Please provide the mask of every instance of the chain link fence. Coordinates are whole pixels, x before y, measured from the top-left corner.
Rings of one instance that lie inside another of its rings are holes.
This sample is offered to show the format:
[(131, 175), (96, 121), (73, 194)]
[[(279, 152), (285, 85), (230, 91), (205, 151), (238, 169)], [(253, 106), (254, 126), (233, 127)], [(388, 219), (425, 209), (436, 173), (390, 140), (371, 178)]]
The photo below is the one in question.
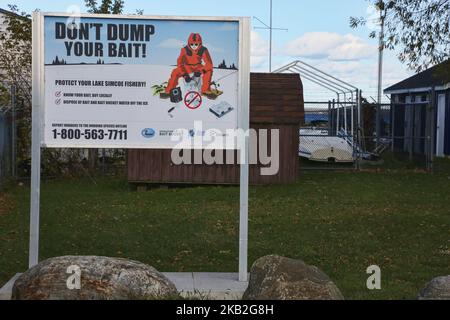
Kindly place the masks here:
[(420, 170), (432, 172), (440, 161), (436, 162), (436, 112), (428, 98), (418, 101), (407, 101), (385, 104), (377, 104), (363, 103), (359, 113), (357, 105), (351, 103), (333, 102), (305, 102), (305, 121), (300, 130), (300, 142), (299, 153), (303, 170), (356, 169), (368, 170), (372, 169), (401, 170)]
[[(0, 190), (4, 189), (8, 181), (19, 180), (29, 180), (31, 173), (31, 147), (30, 112), (29, 108), (16, 94), (14, 87), (1, 82), (0, 99)], [(126, 151), (121, 149), (42, 149), (42, 179), (50, 179), (64, 177), (85, 176), (93, 179), (97, 176), (121, 176), (125, 175), (126, 159)]]
[(0, 190), (4, 189), (5, 181), (8, 177), (12, 175), (12, 168), (13, 166), (11, 156), (12, 151), (11, 144), (11, 123), (9, 118), (7, 114), (3, 112), (0, 112)]
[(300, 141), (299, 152), (302, 170), (316, 170), (339, 169), (345, 170), (357, 168), (357, 160), (359, 150), (357, 142), (357, 128), (358, 118), (357, 105), (354, 103), (350, 103), (330, 101), (331, 102), (305, 102), (305, 120), (300, 130)]
[(10, 98), (13, 96), (14, 92), (13, 88), (4, 85), (0, 91), (0, 190), (3, 189), (7, 179), (15, 175), (16, 162), (15, 137), (14, 133), (15, 131), (15, 118), (14, 101)]
[(374, 161), (361, 161), (361, 168), (377, 168), (397, 170), (405, 169), (410, 170), (419, 170), (431, 172), (433, 169), (433, 164), (435, 157), (435, 133), (434, 109), (428, 100), (418, 101), (399, 102), (387, 104), (367, 104), (364, 106), (366, 119), (365, 122), (365, 134), (361, 144), (374, 155)]

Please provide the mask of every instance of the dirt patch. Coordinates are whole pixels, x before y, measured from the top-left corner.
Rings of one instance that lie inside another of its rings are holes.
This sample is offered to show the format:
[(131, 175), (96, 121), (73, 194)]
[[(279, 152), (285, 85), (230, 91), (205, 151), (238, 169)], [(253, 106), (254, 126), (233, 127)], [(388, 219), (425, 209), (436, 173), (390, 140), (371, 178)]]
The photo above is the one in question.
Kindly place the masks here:
[(0, 193), (0, 216), (7, 213), (12, 209), (12, 205), (8, 197), (5, 193)]

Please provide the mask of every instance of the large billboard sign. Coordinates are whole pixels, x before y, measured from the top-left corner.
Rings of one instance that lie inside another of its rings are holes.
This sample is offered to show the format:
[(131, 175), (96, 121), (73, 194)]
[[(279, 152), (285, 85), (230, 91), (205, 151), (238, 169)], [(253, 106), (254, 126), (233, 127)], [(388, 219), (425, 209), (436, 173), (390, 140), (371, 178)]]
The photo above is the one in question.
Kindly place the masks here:
[(248, 78), (241, 74), (247, 70), (248, 46), (243, 46), (246, 26), (242, 18), (172, 18), (164, 17), (89, 15), (74, 17), (57, 14), (43, 14), (41, 31), (43, 47), (40, 61), (43, 80), (41, 118), (41, 140), (44, 147), (105, 148), (175, 148), (182, 139), (199, 139), (211, 142), (214, 136), (226, 137), (227, 131), (241, 128), (243, 91), (248, 89), (242, 81)]
[(239, 281), (247, 281), (248, 197), (249, 162), (248, 155), (250, 52), (250, 18), (171, 17), (151, 16), (85, 15), (70, 16), (56, 13), (43, 13), (35, 11), (33, 15), (33, 35), (32, 39), (33, 61), (32, 158), (30, 210), (30, 236), (29, 267), (35, 266), (39, 260), (39, 228), (41, 147), (54, 148), (121, 148), (166, 149), (240, 149), (241, 159)]

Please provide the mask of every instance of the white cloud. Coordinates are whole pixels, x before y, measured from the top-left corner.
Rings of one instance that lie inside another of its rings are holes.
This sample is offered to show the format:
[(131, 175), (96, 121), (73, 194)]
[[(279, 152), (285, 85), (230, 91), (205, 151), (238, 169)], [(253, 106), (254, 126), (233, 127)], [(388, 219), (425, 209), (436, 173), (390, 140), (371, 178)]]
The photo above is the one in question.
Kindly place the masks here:
[(298, 38), (287, 43), (283, 51), (287, 55), (295, 57), (301, 57), (313, 59), (327, 59), (335, 61), (349, 61), (370, 58), (377, 52), (377, 47), (367, 43), (362, 39), (351, 34), (342, 35), (337, 33), (329, 32), (309, 32)]
[(262, 70), (262, 68), (266, 63), (268, 59), (265, 57), (251, 56), (251, 65), (252, 71), (258, 70)]
[(260, 34), (252, 30), (251, 35), (251, 67), (254, 68), (259, 68), (263, 66), (268, 61), (269, 49), (269, 45), (267, 41), (266, 40), (262, 38)]
[(184, 46), (185, 46), (186, 42), (175, 38), (170, 38), (165, 40), (158, 45), (158, 47), (170, 49), (175, 49), (173, 48), (180, 49)]
[(251, 55), (254, 56), (268, 56), (269, 52), (269, 46), (268, 42), (264, 39), (262, 38), (260, 34), (252, 30), (251, 35)]
[(385, 55), (383, 71), (383, 83), (384, 83), (383, 87), (386, 88), (411, 76), (416, 73), (412, 70), (408, 69), (406, 65), (401, 63), (396, 56), (395, 56), (389, 51)]

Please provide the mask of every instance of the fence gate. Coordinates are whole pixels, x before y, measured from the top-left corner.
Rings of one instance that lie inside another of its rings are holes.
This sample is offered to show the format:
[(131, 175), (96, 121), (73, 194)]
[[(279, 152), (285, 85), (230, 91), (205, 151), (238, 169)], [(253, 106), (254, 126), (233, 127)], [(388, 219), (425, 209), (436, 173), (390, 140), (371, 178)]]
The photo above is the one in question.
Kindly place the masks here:
[[(358, 106), (353, 103), (345, 103), (336, 101), (324, 102), (305, 102), (305, 121), (300, 131), (300, 141), (299, 152), (301, 164), (303, 170), (313, 169), (317, 170), (338, 169), (405, 169), (433, 171), (435, 154), (439, 154), (439, 131), (436, 126), (439, 122), (439, 110), (434, 109), (433, 94), (421, 97), (406, 96), (399, 101), (383, 104), (362, 103), (360, 114), (358, 110)], [(361, 117), (358, 122), (359, 113)]]
[(435, 123), (436, 110), (433, 108), (430, 96), (419, 97), (405, 96), (401, 100), (392, 102), (387, 104), (363, 104), (363, 126), (364, 128), (361, 143), (366, 151), (372, 155), (372, 161), (365, 161), (365, 158), (360, 159), (360, 167), (366, 168), (401, 169), (410, 169), (432, 171), (436, 141), (435, 134), (436, 130)]

